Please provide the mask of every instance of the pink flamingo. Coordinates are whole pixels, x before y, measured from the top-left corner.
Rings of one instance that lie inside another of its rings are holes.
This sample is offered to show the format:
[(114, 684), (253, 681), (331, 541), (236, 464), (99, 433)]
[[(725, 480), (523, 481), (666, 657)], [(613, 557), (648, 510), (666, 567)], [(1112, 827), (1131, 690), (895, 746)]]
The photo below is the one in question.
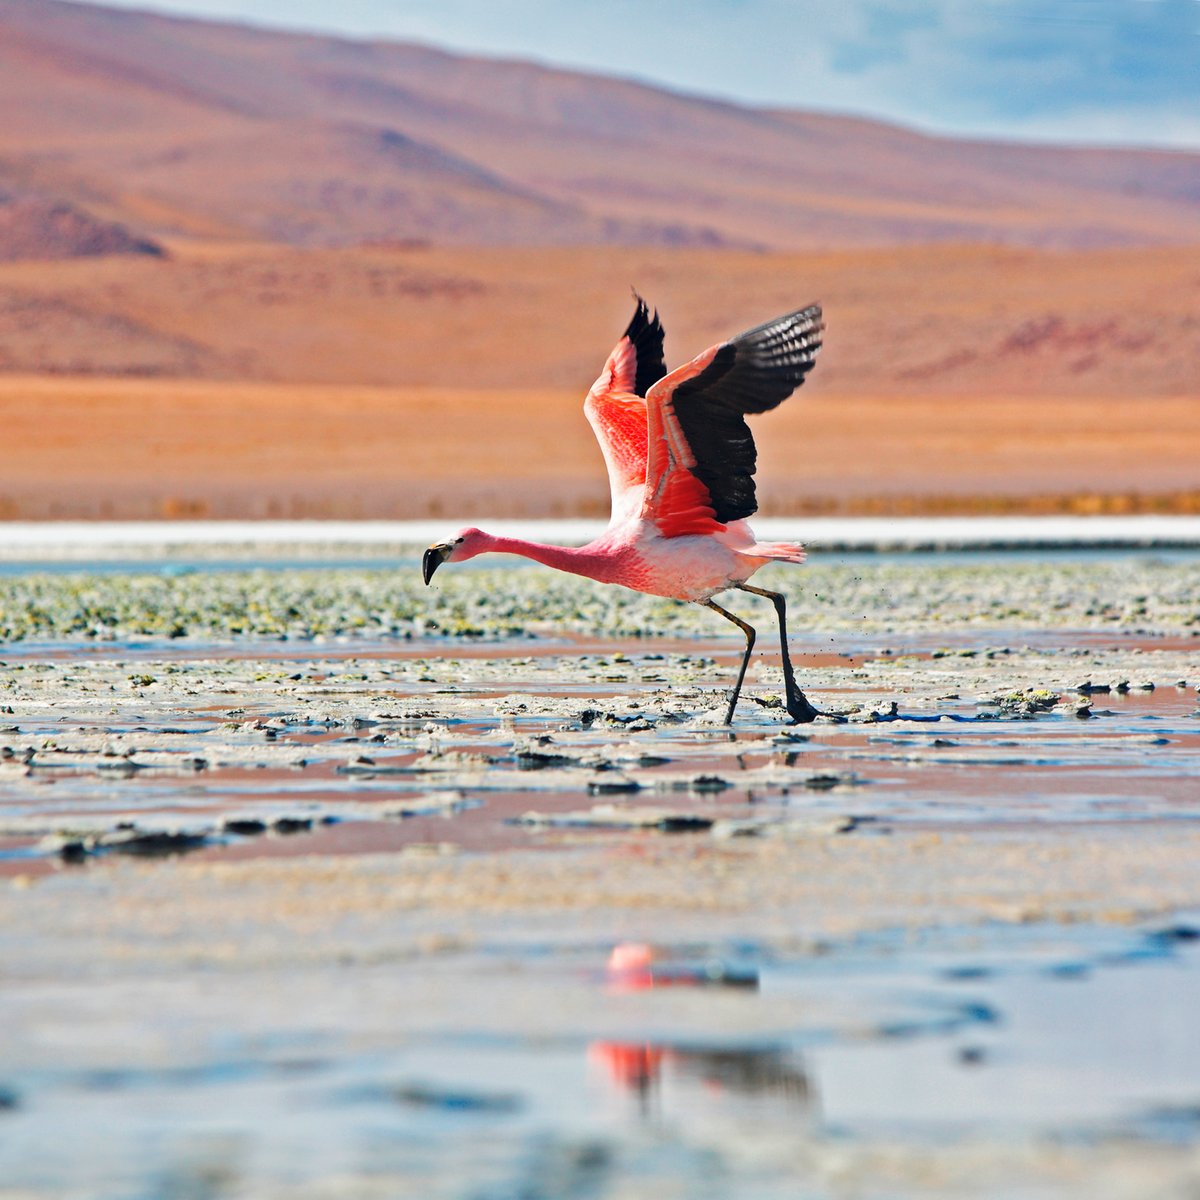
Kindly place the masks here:
[(805, 555), (800, 544), (758, 542), (745, 519), (757, 510), (754, 479), (757, 452), (743, 415), (773, 410), (803, 382), (821, 345), (821, 308), (815, 304), (767, 322), (708, 349), (668, 375), (663, 356), (664, 329), (636, 292), (637, 311), (585, 400), (584, 411), (597, 436), (608, 470), (613, 507), (609, 525), (600, 537), (580, 548), (545, 545), (467, 528), (424, 551), (423, 576), (427, 585), (442, 562), (462, 562), (489, 551), (516, 554), (570, 573), (652, 594), (702, 604), (738, 626), (746, 636), (746, 648), (724, 720), (731, 723), (757, 634), (751, 626), (712, 600), (712, 596), (731, 587), (771, 599), (778, 615), (787, 713), (799, 724), (820, 715), (797, 686), (788, 651), (785, 600), (781, 594), (748, 585), (747, 580), (768, 561), (803, 563)]

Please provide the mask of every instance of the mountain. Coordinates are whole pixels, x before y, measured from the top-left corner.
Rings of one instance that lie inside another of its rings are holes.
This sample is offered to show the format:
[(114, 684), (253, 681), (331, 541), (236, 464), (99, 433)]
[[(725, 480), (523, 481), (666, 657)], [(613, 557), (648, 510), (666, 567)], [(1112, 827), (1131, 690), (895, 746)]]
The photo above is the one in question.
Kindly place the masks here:
[[(933, 242), (979, 241), (1047, 248), (1170, 245), (1196, 241), (1200, 215), (1200, 154), (1031, 146), (931, 137), (878, 122), (741, 106), (604, 76), (445, 53), (425, 46), (297, 34), (48, 0), (0, 0), (0, 194), (20, 201), (21, 221), (0, 219), (0, 258), (78, 252), (61, 232), (67, 211), (105, 231), (113, 253), (146, 253), (173, 243), (212, 242), (327, 247), (406, 241), (469, 245), (615, 244), (808, 250)], [(79, 246), (105, 245), (105, 238), (76, 237)]]

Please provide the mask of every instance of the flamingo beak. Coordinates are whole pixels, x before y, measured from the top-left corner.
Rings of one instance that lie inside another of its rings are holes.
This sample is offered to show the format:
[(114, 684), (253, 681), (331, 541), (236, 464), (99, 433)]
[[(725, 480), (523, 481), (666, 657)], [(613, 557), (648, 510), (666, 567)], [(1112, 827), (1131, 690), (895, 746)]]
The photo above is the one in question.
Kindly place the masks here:
[(424, 582), (428, 586), (433, 575), (437, 569), (446, 559), (450, 552), (451, 547), (439, 544), (429, 547), (424, 553), (422, 561), (422, 571)]

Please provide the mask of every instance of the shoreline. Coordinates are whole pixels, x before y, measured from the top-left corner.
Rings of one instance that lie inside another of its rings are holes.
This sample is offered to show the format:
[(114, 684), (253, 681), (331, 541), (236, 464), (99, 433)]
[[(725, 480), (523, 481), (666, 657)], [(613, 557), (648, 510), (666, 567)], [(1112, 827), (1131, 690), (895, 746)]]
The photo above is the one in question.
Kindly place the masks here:
[[(474, 521), (447, 519), (412, 521), (284, 521), (96, 521), (0, 522), (0, 561), (37, 562), (86, 561), (125, 556), (150, 559), (209, 559), (223, 556), (258, 558), (386, 557), (433, 542)], [(758, 535), (770, 538), (799, 538), (811, 551), (876, 552), (1051, 550), (1200, 549), (1200, 516), (1142, 516), (924, 517), (870, 518), (761, 518), (753, 523)], [(584, 543), (604, 529), (601, 520), (514, 520), (477, 518), (490, 529), (509, 536), (559, 543)]]

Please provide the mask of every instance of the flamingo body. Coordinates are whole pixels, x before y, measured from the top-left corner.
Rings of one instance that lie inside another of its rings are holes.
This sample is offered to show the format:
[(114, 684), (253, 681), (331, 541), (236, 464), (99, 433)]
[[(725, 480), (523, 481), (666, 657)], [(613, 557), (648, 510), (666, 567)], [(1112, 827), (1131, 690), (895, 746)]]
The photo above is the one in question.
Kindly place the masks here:
[(664, 331), (658, 318), (638, 296), (636, 313), (585, 399), (584, 412), (597, 436), (609, 476), (612, 515), (603, 535), (583, 547), (562, 547), (491, 535), (471, 527), (426, 550), (422, 570), (427, 584), (440, 563), (463, 561), (491, 551), (517, 554), (564, 571), (654, 595), (704, 604), (740, 626), (747, 635), (747, 650), (726, 719), (730, 721), (754, 641), (754, 630), (712, 601), (715, 594), (734, 587), (772, 598), (779, 616), (789, 711), (795, 720), (810, 720), (817, 714), (794, 683), (787, 651), (783, 596), (747, 586), (754, 573), (770, 561), (804, 562), (804, 550), (799, 544), (758, 542), (746, 521), (757, 508), (754, 485), (756, 450), (744, 416), (774, 409), (802, 383), (821, 345), (821, 310), (816, 304), (783, 316), (712, 347), (669, 374), (663, 356)]
[(461, 562), (488, 552), (517, 554), (567, 572), (651, 594), (679, 600), (701, 602), (726, 589), (747, 581), (761, 566), (774, 559), (798, 563), (804, 560), (803, 548), (789, 543), (756, 543), (745, 522), (723, 527), (713, 535), (690, 534), (667, 536), (652, 522), (636, 518), (608, 529), (600, 537), (581, 547), (560, 547), (495, 536), (473, 528), (461, 530), (442, 562)]

